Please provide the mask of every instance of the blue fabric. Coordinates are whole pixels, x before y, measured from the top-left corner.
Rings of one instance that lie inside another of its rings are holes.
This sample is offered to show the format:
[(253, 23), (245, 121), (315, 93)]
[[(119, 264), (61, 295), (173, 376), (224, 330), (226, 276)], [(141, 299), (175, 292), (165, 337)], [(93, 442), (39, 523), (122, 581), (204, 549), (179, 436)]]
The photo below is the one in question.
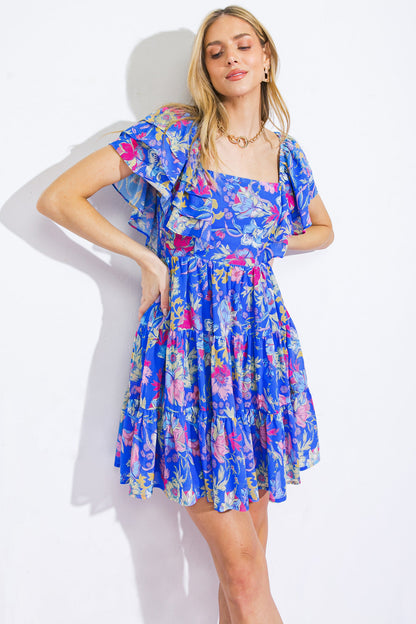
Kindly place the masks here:
[(132, 207), (130, 224), (146, 234), (146, 243), (170, 268), (170, 312), (164, 318), (158, 298), (143, 315), (134, 340), (129, 379), (118, 432), (115, 466), (120, 469), (120, 483), (129, 484), (129, 495), (143, 499), (150, 497), (155, 487), (162, 488), (170, 499), (187, 506), (205, 495), (220, 513), (229, 509), (247, 510), (250, 501), (258, 500), (260, 490), (267, 489), (273, 502), (285, 501), (287, 483), (300, 484), (300, 472), (320, 461), (320, 454), (316, 417), (296, 328), (286, 308), (269, 260), (285, 254), (288, 236), (302, 233), (310, 226), (309, 203), (318, 192), (306, 156), (293, 137), (288, 137), (281, 146), (278, 184), (219, 173), (216, 177), (216, 187), (210, 184), (199, 162), (199, 141), (195, 137), (196, 125), (178, 110), (163, 107), (125, 131), (111, 144), (134, 173), (115, 185)]

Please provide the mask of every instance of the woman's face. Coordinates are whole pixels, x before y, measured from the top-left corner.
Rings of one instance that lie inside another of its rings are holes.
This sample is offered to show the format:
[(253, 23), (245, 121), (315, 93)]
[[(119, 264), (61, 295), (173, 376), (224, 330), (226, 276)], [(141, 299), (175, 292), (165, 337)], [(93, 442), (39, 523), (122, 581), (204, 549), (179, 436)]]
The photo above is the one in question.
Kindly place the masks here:
[(254, 89), (259, 89), (261, 82), (264, 78), (264, 68), (270, 65), (269, 57), (263, 48), (255, 32), (249, 23), (239, 18), (228, 15), (222, 15), (209, 27), (205, 35), (204, 44), (205, 63), (214, 89), (226, 99), (232, 97), (245, 95)]

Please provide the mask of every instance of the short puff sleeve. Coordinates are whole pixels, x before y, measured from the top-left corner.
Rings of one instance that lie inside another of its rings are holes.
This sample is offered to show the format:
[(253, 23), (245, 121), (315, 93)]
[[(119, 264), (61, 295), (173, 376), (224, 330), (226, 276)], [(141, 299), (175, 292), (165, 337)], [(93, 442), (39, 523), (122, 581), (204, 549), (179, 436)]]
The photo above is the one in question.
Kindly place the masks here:
[(304, 152), (297, 141), (292, 137), (288, 136), (281, 146), (281, 156), (284, 166), (282, 202), (282, 213), (286, 221), (286, 226), (288, 231), (288, 235), (296, 235), (304, 233), (306, 229), (312, 225), (309, 210), (309, 205), (312, 199), (316, 196), (318, 192), (310, 166)]
[(287, 250), (289, 236), (302, 234), (312, 224), (309, 212), (309, 203), (318, 193), (314, 180), (311, 169), (304, 153), (298, 142), (289, 135), (281, 142), (280, 153), (279, 180), (279, 196), (278, 200), (280, 205), (279, 217), (276, 223), (274, 234), (268, 241), (268, 252), (271, 257), (284, 257)]

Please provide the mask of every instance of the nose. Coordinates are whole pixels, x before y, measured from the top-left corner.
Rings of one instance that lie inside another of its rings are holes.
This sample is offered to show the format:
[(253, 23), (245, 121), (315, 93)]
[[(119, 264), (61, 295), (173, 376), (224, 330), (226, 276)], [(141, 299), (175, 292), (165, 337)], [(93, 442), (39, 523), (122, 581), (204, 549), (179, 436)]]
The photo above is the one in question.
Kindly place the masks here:
[(230, 56), (228, 59), (227, 63), (229, 64), (231, 63), (238, 62), (237, 59), (233, 58), (235, 57)]

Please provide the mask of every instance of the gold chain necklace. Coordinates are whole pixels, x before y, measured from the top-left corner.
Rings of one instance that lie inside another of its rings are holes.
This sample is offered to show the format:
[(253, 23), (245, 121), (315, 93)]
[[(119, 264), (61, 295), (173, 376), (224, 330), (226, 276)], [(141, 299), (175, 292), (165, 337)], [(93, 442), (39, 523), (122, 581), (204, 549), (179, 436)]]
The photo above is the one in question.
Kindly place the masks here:
[(225, 133), (225, 130), (221, 122), (218, 121), (217, 125), (219, 130), (222, 134), (226, 134), (227, 138), (231, 143), (236, 144), (241, 148), (247, 148), (248, 144), (255, 141), (260, 135), (263, 132), (265, 123), (263, 120), (261, 123), (261, 127), (258, 133), (253, 137), (249, 139), (243, 136), (239, 136), (237, 137), (233, 135)]

